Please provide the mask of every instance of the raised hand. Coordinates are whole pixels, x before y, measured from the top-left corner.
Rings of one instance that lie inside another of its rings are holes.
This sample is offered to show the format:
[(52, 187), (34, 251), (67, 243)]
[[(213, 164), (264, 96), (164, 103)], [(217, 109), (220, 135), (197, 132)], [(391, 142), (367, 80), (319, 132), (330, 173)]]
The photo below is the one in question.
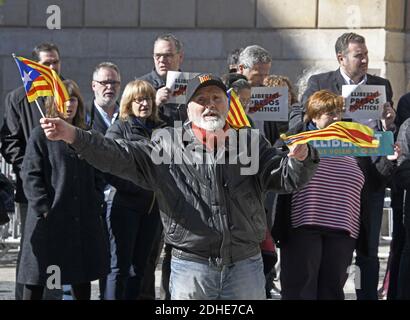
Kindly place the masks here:
[(166, 103), (170, 97), (171, 90), (170, 89), (166, 87), (161, 87), (163, 88), (158, 89), (156, 95), (156, 105), (159, 106), (162, 104)]
[(307, 144), (297, 144), (299, 145), (292, 146), (288, 146), (290, 151), (288, 154), (289, 159), (290, 158), (293, 158), (297, 160), (302, 161), (306, 159), (308, 155), (308, 151), (309, 151)]

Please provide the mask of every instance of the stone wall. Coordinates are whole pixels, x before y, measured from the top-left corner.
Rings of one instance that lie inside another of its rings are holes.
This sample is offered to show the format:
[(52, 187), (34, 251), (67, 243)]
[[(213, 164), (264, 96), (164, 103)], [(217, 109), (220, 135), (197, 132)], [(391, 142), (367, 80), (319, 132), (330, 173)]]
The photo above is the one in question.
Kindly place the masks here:
[[(352, 28), (366, 37), (370, 60), (369, 67), (373, 72), (392, 80), (396, 100), (409, 89), (410, 75), (408, 71), (410, 66), (410, 38), (410, 7), (407, 0), (114, 0), (0, 0), (0, 98), (2, 103), (5, 93), (21, 84), (16, 67), (11, 57), (12, 52), (29, 58), (34, 45), (45, 40), (55, 42), (61, 48), (63, 75), (67, 78), (75, 79), (80, 85), (85, 96), (91, 98), (90, 81), (93, 68), (100, 61), (111, 60), (120, 66), (124, 83), (152, 69), (152, 43), (157, 34), (173, 32), (185, 43), (185, 59), (183, 65), (184, 71), (209, 71), (220, 74), (226, 72), (226, 54), (234, 48), (255, 44), (261, 45), (270, 51), (274, 60), (271, 73), (285, 74), (295, 81), (304, 69), (313, 66), (319, 66), (331, 70), (337, 67), (334, 49), (335, 40), (342, 33)], [(58, 5), (61, 10), (61, 30), (48, 30), (45, 25), (49, 16), (46, 11), (49, 5)]]

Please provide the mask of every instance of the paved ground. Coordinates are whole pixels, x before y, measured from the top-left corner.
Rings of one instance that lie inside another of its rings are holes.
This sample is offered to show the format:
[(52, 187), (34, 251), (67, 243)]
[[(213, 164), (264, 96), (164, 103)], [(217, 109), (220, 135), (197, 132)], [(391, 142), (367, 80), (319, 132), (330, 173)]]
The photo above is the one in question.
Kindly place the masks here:
[[(0, 300), (9, 300), (14, 299), (15, 270), (17, 255), (17, 249), (13, 248), (7, 254), (0, 258)], [(381, 240), (379, 253), (381, 269), (380, 272), (380, 287), (385, 273), (389, 247), (389, 241)], [(353, 300), (356, 298), (354, 288), (354, 282), (353, 275), (350, 275), (346, 284), (345, 289), (346, 299)], [(98, 300), (98, 282), (94, 281), (92, 284), (92, 300)], [(159, 265), (156, 272), (156, 280), (157, 298), (159, 295), (159, 282), (161, 274)], [(279, 299), (278, 295), (273, 299)], [(279, 284), (277, 281), (276, 284), (279, 288)], [(0, 252), (4, 249), (0, 247)]]

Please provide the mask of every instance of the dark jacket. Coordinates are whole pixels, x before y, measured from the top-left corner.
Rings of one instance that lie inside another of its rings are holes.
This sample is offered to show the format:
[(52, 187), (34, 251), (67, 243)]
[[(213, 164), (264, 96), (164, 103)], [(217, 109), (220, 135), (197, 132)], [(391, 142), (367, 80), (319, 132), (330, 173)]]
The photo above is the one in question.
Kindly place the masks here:
[[(168, 126), (174, 126), (174, 121), (181, 121), (183, 124), (187, 119), (187, 108), (185, 104), (167, 103), (159, 106), (159, 113), (161, 118), (166, 122)], [(140, 80), (144, 80), (148, 82), (153, 85), (153, 87), (157, 90), (165, 86), (166, 84), (165, 80), (160, 77), (154, 68), (150, 73), (144, 75), (139, 78)]]
[[(372, 214), (370, 210), (369, 200), (369, 192), (379, 192), (384, 190), (388, 182), (390, 182), (396, 167), (395, 163), (389, 160), (385, 157), (378, 157), (372, 160), (372, 157), (357, 157), (356, 160), (363, 173), (365, 180), (361, 193), (360, 222), (360, 229), (359, 236), (356, 247), (361, 252), (365, 254), (367, 250), (370, 222), (372, 218)], [(276, 212), (274, 226), (272, 230), (272, 235), (278, 246), (287, 240), (288, 232), (291, 227), (291, 207), (292, 193), (285, 195), (279, 195), (276, 204)], [(305, 131), (307, 130), (306, 123), (300, 123), (291, 129), (286, 135), (290, 135)], [(275, 147), (283, 147), (283, 142), (279, 140)]]
[[(245, 148), (249, 152), (253, 146), (255, 152), (259, 152), (258, 156), (254, 154), (254, 165), (258, 165), (256, 172), (250, 175), (241, 174), (246, 165), (229, 163), (225, 153), (218, 155), (225, 160), (226, 164), (216, 163), (213, 152), (205, 151), (203, 145), (193, 134), (190, 125), (185, 124), (183, 128), (167, 128), (154, 132), (151, 142), (145, 141), (131, 142), (123, 140), (114, 140), (105, 138), (96, 132), (88, 133), (77, 129), (77, 137), (72, 147), (90, 163), (100, 170), (109, 172), (123, 178), (128, 179), (145, 188), (155, 191), (158, 199), (165, 235), (165, 242), (176, 248), (181, 257), (192, 254), (203, 259), (218, 258), (219, 263), (225, 265), (250, 257), (260, 252), (260, 242), (265, 238), (266, 226), (266, 218), (263, 205), (264, 193), (268, 190), (279, 192), (291, 192), (308, 182), (317, 167), (318, 155), (314, 148), (310, 148), (309, 157), (303, 162), (281, 156), (259, 135), (251, 135), (251, 130), (247, 129), (235, 131), (235, 135), (244, 134), (234, 155)], [(189, 161), (196, 158), (203, 161)]]
[[(24, 87), (20, 87), (8, 93), (5, 99), (5, 118), (1, 132), (1, 153), (7, 163), (12, 164), (13, 170), (16, 175), (16, 188), (15, 201), (21, 203), (26, 203), (27, 201), (24, 195), (20, 174), (22, 164), (28, 140), (33, 129), (39, 125), (39, 121), (42, 117), (35, 102), (29, 103), (27, 99)], [(44, 101), (41, 96), (37, 101), (45, 114)]]
[(79, 284), (104, 277), (109, 272), (109, 256), (104, 235), (101, 214), (103, 199), (102, 187), (94, 170), (85, 160), (81, 160), (69, 146), (63, 142), (50, 141), (46, 138), (42, 129), (39, 127), (33, 130), (26, 152), (22, 168), (22, 176), (24, 189), (28, 200), (28, 209), (22, 248), (20, 267), (18, 271), (18, 282), (24, 284), (45, 285), (48, 276), (46, 267), (53, 265), (60, 267), (62, 284)]
[[(116, 188), (116, 193), (112, 203), (114, 204), (122, 206), (141, 212), (150, 213), (156, 201), (154, 192), (142, 188), (127, 180), (108, 174), (104, 175), (108, 183)], [(153, 129), (155, 129), (166, 126), (164, 122), (156, 123), (147, 123), (145, 126), (137, 121), (135, 116), (130, 116), (126, 121), (119, 119), (107, 130), (105, 137), (113, 139), (124, 139), (130, 141), (149, 140)]]

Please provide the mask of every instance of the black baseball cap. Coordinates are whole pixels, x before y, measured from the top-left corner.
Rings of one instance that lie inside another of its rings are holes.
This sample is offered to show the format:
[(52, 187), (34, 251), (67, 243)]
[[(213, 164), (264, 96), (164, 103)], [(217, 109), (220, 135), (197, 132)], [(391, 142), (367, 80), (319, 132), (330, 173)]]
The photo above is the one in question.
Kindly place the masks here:
[(187, 85), (186, 94), (187, 104), (191, 101), (196, 92), (201, 88), (212, 85), (214, 85), (222, 89), (227, 96), (227, 89), (226, 87), (220, 78), (213, 75), (213, 74), (208, 73), (204, 73), (198, 75), (190, 80), (189, 81)]

